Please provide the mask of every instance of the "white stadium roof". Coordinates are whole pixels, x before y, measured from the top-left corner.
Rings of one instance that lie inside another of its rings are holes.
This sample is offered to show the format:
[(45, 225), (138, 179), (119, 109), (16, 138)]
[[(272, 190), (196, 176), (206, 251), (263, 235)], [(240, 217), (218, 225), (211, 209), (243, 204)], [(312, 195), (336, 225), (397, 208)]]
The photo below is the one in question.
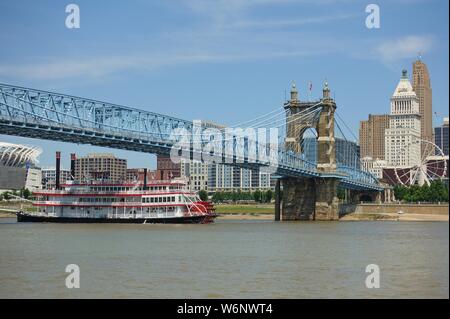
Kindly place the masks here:
[(18, 167), (24, 167), (27, 163), (32, 164), (37, 164), (37, 157), (42, 153), (42, 149), (38, 147), (34, 147), (17, 144), (8, 143), (4, 142), (0, 142), (0, 165)]

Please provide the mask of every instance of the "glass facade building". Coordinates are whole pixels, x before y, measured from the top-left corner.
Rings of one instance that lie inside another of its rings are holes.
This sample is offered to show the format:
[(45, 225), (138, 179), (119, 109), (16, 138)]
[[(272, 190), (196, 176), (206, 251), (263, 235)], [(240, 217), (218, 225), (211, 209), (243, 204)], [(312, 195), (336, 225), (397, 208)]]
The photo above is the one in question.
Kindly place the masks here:
[[(335, 138), (336, 152), (336, 160), (338, 165), (341, 165), (360, 169), (360, 149), (357, 143), (340, 138)], [(302, 157), (306, 160), (310, 162), (317, 163), (317, 141), (315, 137), (307, 137), (303, 139), (302, 150)]]
[[(445, 155), (449, 155), (449, 125), (448, 118), (445, 118), (442, 126), (436, 127), (434, 129), (434, 134), (435, 144), (443, 151)], [(439, 155), (438, 151), (436, 151), (436, 155)]]

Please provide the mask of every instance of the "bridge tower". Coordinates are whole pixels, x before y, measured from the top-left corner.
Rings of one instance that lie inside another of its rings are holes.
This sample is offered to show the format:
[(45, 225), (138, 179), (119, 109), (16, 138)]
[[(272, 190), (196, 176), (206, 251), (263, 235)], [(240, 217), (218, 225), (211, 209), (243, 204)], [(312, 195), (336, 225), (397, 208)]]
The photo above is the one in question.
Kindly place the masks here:
[[(303, 102), (298, 99), (298, 92), (294, 83), (292, 86), (290, 100), (285, 103), (284, 107), (286, 111), (287, 125), (286, 139), (285, 142), (286, 149), (300, 154), (302, 151), (301, 147), (303, 139), (303, 135), (306, 130), (311, 127), (315, 128), (317, 132), (317, 169), (326, 177), (309, 178), (311, 177), (299, 178), (282, 178), (283, 189), (282, 208), (281, 220), (337, 220), (339, 211), (338, 207), (337, 190), (337, 186), (339, 182), (339, 178), (334, 177), (336, 169), (336, 154), (334, 132), (334, 114), (336, 109), (336, 105), (330, 94), (330, 90), (326, 81), (323, 88), (323, 96), (319, 101), (309, 102)], [(296, 114), (308, 108), (320, 105), (321, 109), (317, 123), (310, 123), (302, 121)], [(277, 206), (276, 210), (280, 210)]]

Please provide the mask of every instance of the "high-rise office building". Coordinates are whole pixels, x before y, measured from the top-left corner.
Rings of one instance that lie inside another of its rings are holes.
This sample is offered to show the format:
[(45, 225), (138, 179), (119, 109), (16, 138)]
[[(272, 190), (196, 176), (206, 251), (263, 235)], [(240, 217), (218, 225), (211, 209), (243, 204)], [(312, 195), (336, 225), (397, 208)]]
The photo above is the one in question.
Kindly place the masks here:
[(360, 153), (360, 158), (365, 158), (369, 157), (373, 159), (385, 160), (385, 131), (389, 126), (389, 115), (386, 114), (382, 115), (375, 115), (369, 114), (369, 117), (367, 121), (361, 121), (359, 131)]
[(413, 63), (412, 85), (413, 89), (417, 96), (419, 104), (419, 111), (421, 118), (421, 138), (429, 141), (433, 141), (432, 111), (432, 91), (430, 77), (426, 64), (422, 62), (420, 58)]
[(204, 190), (208, 191), (208, 163), (194, 160), (189, 160), (181, 159), (180, 173), (182, 178), (186, 178), (188, 181), (189, 190), (194, 191)]
[(421, 125), (419, 109), (419, 100), (411, 85), (407, 75), (407, 71), (403, 69), (401, 78), (391, 98), (391, 110), (389, 120), (389, 127), (385, 132), (385, 158), (389, 166), (402, 167), (410, 167), (421, 164), (421, 144), (417, 142), (421, 139)]
[[(441, 126), (437, 127), (434, 128), (434, 143), (443, 151), (444, 155), (449, 155), (449, 118), (447, 117), (448, 118), (444, 118), (443, 124)], [(436, 149), (436, 155), (439, 155), (438, 151)]]
[(246, 191), (267, 190), (272, 188), (271, 181), (271, 177), (269, 173), (263, 172), (258, 169), (249, 169), (229, 166), (221, 164), (210, 164), (208, 171), (208, 190), (212, 192), (221, 191)]
[(159, 155), (158, 153), (157, 158), (157, 165), (156, 178), (159, 180), (169, 180), (171, 179), (180, 177), (180, 173), (181, 167), (180, 163), (174, 163), (170, 157), (169, 155)]
[(116, 158), (113, 154), (103, 153), (93, 153), (83, 157), (77, 158), (75, 161), (75, 180), (79, 181), (98, 180), (113, 182), (122, 182), (126, 180), (127, 176), (127, 163), (126, 159), (122, 159)]
[[(45, 189), (54, 189), (56, 185), (56, 169), (54, 168), (43, 168), (42, 171), (42, 187)], [(60, 184), (64, 184), (69, 180), (71, 180), (71, 177), (70, 170), (66, 169), (60, 169)]]

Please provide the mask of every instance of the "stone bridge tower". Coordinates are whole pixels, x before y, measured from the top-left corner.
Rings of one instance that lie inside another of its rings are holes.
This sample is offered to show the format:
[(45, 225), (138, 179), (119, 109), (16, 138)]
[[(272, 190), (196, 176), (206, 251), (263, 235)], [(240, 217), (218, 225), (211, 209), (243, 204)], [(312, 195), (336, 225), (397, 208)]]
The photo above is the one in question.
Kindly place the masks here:
[[(323, 88), (323, 96), (319, 101), (309, 102), (301, 102), (298, 98), (298, 92), (294, 83), (292, 86), (290, 99), (284, 106), (286, 111), (287, 123), (287, 128), (285, 144), (287, 150), (290, 150), (300, 154), (302, 151), (301, 147), (303, 139), (303, 135), (306, 130), (311, 127), (315, 128), (317, 132), (317, 169), (325, 176), (318, 178), (282, 178), (283, 191), (282, 208), (281, 220), (338, 220), (338, 211), (337, 186), (340, 179), (335, 177), (336, 165), (336, 154), (334, 132), (334, 114), (336, 109), (336, 105), (330, 94), (330, 90), (326, 81)], [(303, 120), (296, 114), (310, 107), (320, 107), (321, 109), (317, 123), (309, 122)]]

